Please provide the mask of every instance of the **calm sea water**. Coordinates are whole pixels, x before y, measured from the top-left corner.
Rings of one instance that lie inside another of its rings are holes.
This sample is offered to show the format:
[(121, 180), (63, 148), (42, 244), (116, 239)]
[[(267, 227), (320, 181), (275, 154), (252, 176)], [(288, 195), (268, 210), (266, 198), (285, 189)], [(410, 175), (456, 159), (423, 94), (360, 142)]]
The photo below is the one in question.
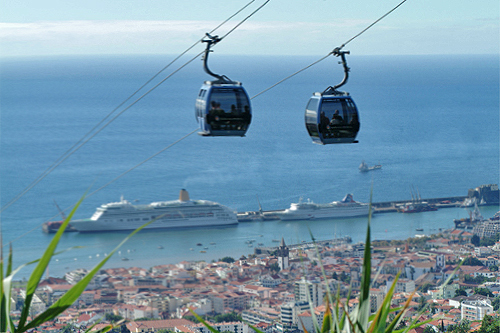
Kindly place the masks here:
[[(301, 197), (320, 202), (339, 200), (348, 192), (358, 201), (368, 201), (373, 183), (373, 201), (410, 200), (412, 187), (424, 198), (466, 195), (468, 189), (484, 184), (499, 183), (499, 56), (350, 56), (347, 61), (352, 70), (345, 89), (351, 93), (360, 111), (361, 127), (358, 144), (321, 146), (312, 144), (304, 125), (303, 112), (310, 95), (340, 81), (343, 74), (336, 58), (328, 59), (252, 100), (253, 120), (245, 138), (209, 138), (192, 135), (86, 199), (76, 214), (76, 218), (88, 218), (100, 204), (119, 200), (120, 196), (143, 203), (177, 199), (180, 188), (186, 188), (192, 198), (216, 201), (239, 211), (258, 210), (257, 196), (265, 210), (286, 208)], [(101, 57), (77, 57), (2, 59), (0, 82), (1, 131), (0, 174), (2, 207), (21, 192), (87, 132), (170, 60), (171, 56), (105, 56)], [(40, 224), (58, 215), (54, 199), (62, 209), (71, 206), (87, 191), (92, 192), (195, 129), (194, 100), (203, 80), (211, 79), (202, 71), (202, 62), (197, 59), (125, 112), (1, 214), (3, 243), (13, 242), (15, 264), (19, 264), (38, 257), (53, 236), (41, 233)], [(253, 252), (244, 242), (250, 238), (270, 246), (273, 239), (284, 237), (287, 242), (308, 240), (308, 226), (320, 240), (348, 234), (356, 241), (364, 240), (366, 218), (334, 221), (251, 223), (228, 228), (143, 232), (132, 238), (107, 266), (143, 266), (199, 259), (212, 260), (228, 255), (235, 257)], [(212, 56), (211, 69), (243, 83), (251, 97), (285, 77), (318, 59), (313, 57), (240, 57)], [(424, 228), (425, 234), (452, 227), (453, 218), (468, 216), (466, 210), (457, 208), (419, 214), (383, 214), (373, 219), (374, 239), (405, 238), (415, 234), (415, 228)], [(67, 270), (79, 267), (89, 268), (119, 243), (128, 233), (84, 234), (65, 234), (59, 249), (77, 245), (86, 247), (63, 253), (50, 265), (51, 275), (61, 275)], [(357, 168), (363, 159), (369, 164), (382, 163), (383, 169), (361, 175)], [(483, 208), (483, 216), (491, 217), (500, 207)], [(207, 253), (200, 254), (196, 242), (208, 245)], [(24, 269), (19, 276), (26, 276), (30, 269)]]

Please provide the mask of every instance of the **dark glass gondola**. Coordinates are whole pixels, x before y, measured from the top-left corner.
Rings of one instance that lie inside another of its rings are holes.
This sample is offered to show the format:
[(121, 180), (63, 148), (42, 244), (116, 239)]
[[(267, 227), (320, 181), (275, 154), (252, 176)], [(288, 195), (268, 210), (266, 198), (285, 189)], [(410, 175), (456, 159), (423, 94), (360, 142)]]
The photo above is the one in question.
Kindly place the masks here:
[(307, 130), (314, 143), (323, 144), (358, 143), (355, 139), (360, 127), (360, 122), (357, 108), (354, 102), (347, 92), (338, 91), (337, 88), (343, 85), (347, 82), (349, 69), (346, 64), (345, 55), (350, 53), (347, 51), (342, 51), (335, 49), (333, 54), (341, 57), (345, 75), (343, 81), (337, 85), (332, 87), (331, 86), (321, 93), (317, 92), (311, 97), (307, 105), (305, 113), (305, 122)]
[(209, 39), (202, 41), (207, 43), (207, 46), (204, 57), (204, 69), (210, 75), (216, 78), (216, 80), (204, 82), (196, 99), (195, 114), (200, 126), (200, 130), (199, 134), (205, 136), (244, 136), (251, 122), (251, 107), (248, 95), (240, 82), (233, 81), (223, 75), (214, 74), (208, 67), (207, 61), (211, 46), (221, 40), (216, 36), (213, 37), (207, 34)]

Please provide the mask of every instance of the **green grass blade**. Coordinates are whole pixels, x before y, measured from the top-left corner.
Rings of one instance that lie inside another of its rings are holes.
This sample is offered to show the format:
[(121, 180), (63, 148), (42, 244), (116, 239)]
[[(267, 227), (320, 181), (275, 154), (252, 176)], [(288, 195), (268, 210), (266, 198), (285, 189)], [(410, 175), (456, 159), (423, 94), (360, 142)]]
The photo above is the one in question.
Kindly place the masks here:
[(401, 319), (402, 319), (404, 314), (408, 308), (410, 303), (413, 298), (413, 297), (416, 292), (417, 291), (414, 291), (407, 300), (404, 305), (402, 310), (400, 311), (399, 312), (391, 323), (390, 323), (385, 332), (388, 333), (392, 332), (399, 323)]
[(83, 292), (93, 277), (120, 247), (133, 236), (141, 230), (156, 220), (152, 220), (135, 230), (129, 235), (99, 263), (81, 280), (76, 284), (48, 309), (38, 316), (31, 322), (22, 329), (25, 330), (34, 328), (45, 322), (54, 318), (64, 311), (74, 303)]
[(369, 210), (367, 230), (366, 235), (364, 256), (363, 265), (363, 272), (361, 282), (359, 299), (357, 316), (356, 320), (359, 328), (365, 331), (368, 327), (369, 323), (370, 311), (370, 303), (369, 296), (370, 298), (371, 274), (371, 232), (370, 228), (372, 212), (372, 207), (373, 185), (370, 193)]
[(220, 333), (219, 331), (214, 328), (209, 324), (200, 316), (190, 308), (189, 309), (189, 310), (194, 317), (200, 322), (208, 329), (213, 333)]
[(5, 300), (6, 298), (4, 294), (3, 268), (3, 256), (2, 243), (0, 239), (0, 295), (0, 332), (6, 332), (7, 330), (7, 324), (6, 322), (9, 312), (7, 309), (7, 303)]
[(99, 330), (93, 330), (95, 326), (96, 326), (102, 321), (102, 317), (99, 321), (93, 324), (84, 331), (87, 333), (91, 333), (89, 332), (96, 333), (101, 333), (107, 332), (113, 329), (113, 325), (108, 325)]
[[(328, 281), (327, 275), (321, 260), (321, 256), (319, 252), (319, 249), (317, 245), (310, 229), (308, 227), (310, 236), (313, 242), (314, 248), (315, 246), (316, 255), (319, 261), (319, 266), (321, 270), (323, 278), (325, 282), (327, 298), (327, 302), (328, 312), (330, 310), (329, 308), (333, 303), (332, 295)], [(338, 321), (338, 317), (332, 316), (330, 311), (329, 324), (329, 331), (333, 327), (337, 327), (338, 323), (335, 322)], [(316, 317), (314, 312), (312, 312), (313, 323), (317, 323)], [(326, 325), (325, 324), (326, 314), (325, 315), (322, 326)], [(322, 332), (325, 332), (322, 327)]]
[(334, 332), (341, 332), (342, 325), (344, 316), (342, 314), (342, 318), (340, 318), (340, 290), (341, 286), (339, 282), (337, 289), (335, 306), (334, 311), (335, 321), (333, 322), (334, 324)]
[(379, 332), (383, 331), (383, 327), (385, 327), (389, 314), (391, 311), (391, 303), (395, 288), (397, 282), (399, 278), (400, 273), (399, 271), (394, 280), (383, 301), (381, 306), (378, 310), (375, 318), (372, 323), (370, 327), (369, 332), (373, 332), (374, 331)]
[(99, 333), (103, 333), (111, 331), (114, 327), (111, 325), (109, 325), (99, 330), (93, 331), (91, 332)]
[(305, 327), (301, 318), (299, 318), (300, 323), (302, 327), (302, 331), (305, 333), (309, 333)]
[(424, 311), (420, 311), (419, 313), (412, 322), (408, 326), (401, 330), (396, 330), (393, 332), (407, 332), (412, 329), (415, 328), (419, 327), (428, 323), (435, 320), (439, 320), (440, 318), (441, 317), (433, 318), (432, 317), (424, 321), (420, 322), (418, 322), (419, 319), (422, 314), (423, 316)]
[[(10, 320), (10, 293), (11, 289), (10, 282), (7, 286), (7, 284), (3, 277), (4, 266), (3, 255), (3, 248), (0, 240), (0, 282), (1, 280), (0, 287), (0, 332), (6, 332), (11, 330), (8, 320)], [(11, 253), (13, 248), (10, 248)], [(10, 274), (6, 274), (7, 276)]]
[(418, 318), (416, 318), (412, 323), (412, 324), (403, 329), (398, 330), (394, 330), (391, 332), (396, 333), (402, 333), (407, 332), (412, 329), (418, 327), (419, 327), (435, 320), (437, 319), (435, 318), (431, 318), (424, 321), (420, 322), (417, 323)]
[(249, 327), (255, 331), (257, 333), (264, 333), (263, 331), (259, 329), (248, 323), (247, 323)]
[[(11, 272), (9, 275), (2, 279), (2, 305), (1, 303), (2, 311), (2, 320), (0, 324), (1, 332), (13, 332), (15, 327), (13, 322), (10, 316), (10, 302), (12, 286), (12, 280), (15, 273), (23, 267), (23, 266), (19, 268), (13, 272), (11, 271), (12, 263), (11, 258), (12, 260), (12, 247), (10, 247), (9, 254), (9, 262), (11, 262), (7, 265), (11, 267), (6, 270)], [(3, 261), (0, 269), (3, 271)]]
[(12, 262), (13, 254), (12, 243), (10, 243), (9, 248), (8, 265), (7, 264), (6, 276), (10, 275), (12, 272)]
[(24, 305), (19, 322), (19, 327), (24, 327), (31, 307), (31, 303), (33, 296), (44, 273), (54, 253), (59, 241), (63, 234), (72, 217), (82, 202), (85, 196), (84, 194), (80, 199), (74, 207), (63, 223), (60, 227), (47, 248), (44, 254), (39, 261), (37, 267), (33, 271), (29, 278), (26, 290), (26, 296)]
[(344, 311), (345, 317), (346, 318), (347, 318), (349, 325), (350, 330), (347, 331), (350, 331), (355, 332), (355, 325), (351, 319), (349, 314), (348, 313), (347, 309), (349, 308), (344, 306), (345, 312)]
[[(14, 325), (10, 317), (10, 304), (11, 286), (13, 278), (20, 270), (26, 266), (33, 264), (39, 261), (39, 258), (30, 262), (24, 264), (20, 266), (14, 270), (8, 269), (11, 273), (9, 275), (2, 279), (3, 297), (6, 303), (3, 306), (2, 312), (6, 319), (2, 319), (2, 324), (0, 324), (3, 331), (0, 331), (1, 332), (9, 331), (14, 333)], [(9, 325), (8, 329), (3, 330), (4, 329), (3, 325)], [(12, 250), (11, 248), (9, 256), (12, 257)]]
[(326, 308), (322, 325), (321, 329), (321, 333), (328, 333), (332, 328), (332, 314), (330, 308), (330, 304), (327, 300)]

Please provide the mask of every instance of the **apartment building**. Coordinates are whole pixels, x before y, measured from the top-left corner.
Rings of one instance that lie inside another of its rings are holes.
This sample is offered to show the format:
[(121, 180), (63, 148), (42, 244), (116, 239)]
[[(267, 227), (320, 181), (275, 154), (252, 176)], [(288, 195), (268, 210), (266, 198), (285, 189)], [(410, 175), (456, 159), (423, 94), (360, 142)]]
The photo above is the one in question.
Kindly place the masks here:
[(483, 319), (485, 315), (489, 315), (493, 313), (493, 306), (491, 305), (489, 300), (470, 300), (468, 301), (463, 301), (461, 304), (461, 319), (463, 320), (465, 319), (471, 321), (475, 321)]

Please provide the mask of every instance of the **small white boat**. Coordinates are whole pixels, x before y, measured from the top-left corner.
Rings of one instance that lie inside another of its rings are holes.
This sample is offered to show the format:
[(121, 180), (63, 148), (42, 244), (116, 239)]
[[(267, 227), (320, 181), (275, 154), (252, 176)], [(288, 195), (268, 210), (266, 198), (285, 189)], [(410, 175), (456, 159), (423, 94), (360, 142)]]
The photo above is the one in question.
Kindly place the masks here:
[(363, 160), (359, 167), (360, 172), (366, 172), (382, 168), (382, 165), (380, 163), (375, 165), (371, 167), (369, 167)]

